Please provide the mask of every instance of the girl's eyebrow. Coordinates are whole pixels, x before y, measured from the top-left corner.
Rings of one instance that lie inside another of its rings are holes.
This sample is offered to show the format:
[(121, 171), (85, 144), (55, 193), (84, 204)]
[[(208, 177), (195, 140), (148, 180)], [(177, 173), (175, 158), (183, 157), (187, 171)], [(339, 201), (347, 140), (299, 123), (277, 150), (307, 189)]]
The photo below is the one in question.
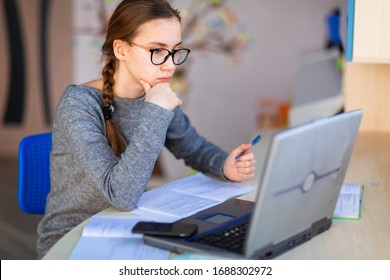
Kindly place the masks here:
[[(167, 48), (168, 46), (167, 44), (159, 42), (150, 42), (150, 44), (154, 45), (158, 45), (158, 46)], [(178, 46), (182, 45), (182, 42), (177, 43), (175, 46), (174, 44), (174, 48)]]

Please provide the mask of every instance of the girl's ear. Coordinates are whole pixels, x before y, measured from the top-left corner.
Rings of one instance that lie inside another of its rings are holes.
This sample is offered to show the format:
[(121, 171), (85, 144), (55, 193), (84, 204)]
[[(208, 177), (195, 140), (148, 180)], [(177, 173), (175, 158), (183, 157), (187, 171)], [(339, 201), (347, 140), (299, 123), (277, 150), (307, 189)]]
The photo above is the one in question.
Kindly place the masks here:
[(117, 59), (121, 61), (121, 60), (125, 60), (125, 54), (126, 48), (128, 45), (129, 44), (125, 41), (118, 39), (113, 41), (113, 47), (114, 53)]

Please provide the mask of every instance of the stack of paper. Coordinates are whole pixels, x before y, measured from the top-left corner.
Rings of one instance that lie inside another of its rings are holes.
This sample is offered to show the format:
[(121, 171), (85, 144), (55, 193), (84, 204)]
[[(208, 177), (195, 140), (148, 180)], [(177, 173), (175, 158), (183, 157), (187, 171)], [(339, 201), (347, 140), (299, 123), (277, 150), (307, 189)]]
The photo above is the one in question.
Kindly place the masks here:
[(151, 218), (159, 221), (172, 222), (187, 217), (200, 211), (221, 203), (227, 200), (256, 190), (255, 187), (243, 184), (223, 181), (213, 179), (199, 172), (198, 174), (178, 180), (153, 190), (144, 193), (138, 202), (137, 207), (133, 212), (141, 216)]

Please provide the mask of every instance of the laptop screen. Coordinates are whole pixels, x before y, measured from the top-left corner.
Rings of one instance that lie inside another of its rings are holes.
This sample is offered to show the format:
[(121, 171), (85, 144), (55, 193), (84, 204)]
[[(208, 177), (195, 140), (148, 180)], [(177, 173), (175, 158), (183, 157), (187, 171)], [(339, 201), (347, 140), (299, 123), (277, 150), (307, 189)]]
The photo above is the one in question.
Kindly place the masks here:
[(362, 111), (355, 111), (319, 120), (275, 134), (269, 152), (259, 187), (259, 191), (246, 246), (247, 255), (254, 255), (257, 248), (263, 248), (273, 244), (277, 244), (311, 228), (312, 224), (325, 218), (331, 219), (338, 197), (347, 170), (362, 116)]

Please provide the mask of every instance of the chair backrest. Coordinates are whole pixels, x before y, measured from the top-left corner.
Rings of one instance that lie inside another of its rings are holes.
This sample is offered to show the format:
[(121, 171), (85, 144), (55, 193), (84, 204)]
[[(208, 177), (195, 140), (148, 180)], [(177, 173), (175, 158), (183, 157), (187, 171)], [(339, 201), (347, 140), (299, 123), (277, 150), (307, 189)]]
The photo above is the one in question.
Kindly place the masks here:
[(19, 163), (18, 188), (18, 202), (20, 209), (29, 214), (44, 214), (46, 205), (46, 198), (50, 188), (50, 154), (52, 147), (52, 132), (39, 134), (28, 136), (22, 139), (19, 145), (18, 157)]

